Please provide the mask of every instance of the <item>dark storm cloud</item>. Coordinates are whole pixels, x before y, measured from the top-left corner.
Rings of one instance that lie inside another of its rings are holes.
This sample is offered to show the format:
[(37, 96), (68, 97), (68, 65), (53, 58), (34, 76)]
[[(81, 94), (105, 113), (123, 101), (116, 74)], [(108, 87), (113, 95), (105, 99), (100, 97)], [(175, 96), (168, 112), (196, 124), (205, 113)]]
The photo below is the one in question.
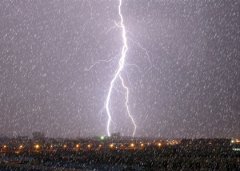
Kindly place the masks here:
[[(239, 136), (240, 130), (240, 73), (239, 69), (240, 61), (240, 30), (239, 1), (189, 1), (178, 0), (129, 1), (125, 0), (122, 7), (124, 18), (128, 32), (129, 42), (129, 50), (127, 56), (127, 65), (123, 74), (130, 89), (130, 108), (138, 125), (137, 136), (188, 137), (224, 137)], [(103, 106), (109, 84), (117, 65), (121, 44), (121, 31), (114, 28), (114, 22), (119, 20), (117, 10), (118, 1), (56, 1), (33, 1), (22, 0), (18, 1), (0, 1), (0, 104), (0, 129), (2, 134), (10, 135), (23, 134), (29, 135), (33, 131), (40, 130), (46, 132), (48, 136), (65, 136), (69, 137), (105, 134), (106, 113), (100, 112)], [(113, 129), (126, 135), (131, 133), (132, 129), (131, 122), (127, 120), (123, 104), (123, 96), (121, 87), (117, 87), (112, 98), (112, 107), (114, 122)], [(113, 58), (111, 62), (97, 64), (90, 72), (86, 69), (99, 60)], [(147, 53), (150, 57), (150, 63), (148, 58)]]

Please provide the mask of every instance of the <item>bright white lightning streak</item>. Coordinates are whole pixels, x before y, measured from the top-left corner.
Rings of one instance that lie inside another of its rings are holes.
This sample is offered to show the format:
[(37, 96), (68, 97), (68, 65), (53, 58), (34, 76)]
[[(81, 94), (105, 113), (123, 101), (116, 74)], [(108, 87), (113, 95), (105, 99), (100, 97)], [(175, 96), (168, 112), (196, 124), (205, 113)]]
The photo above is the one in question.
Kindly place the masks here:
[(121, 52), (121, 56), (119, 60), (118, 67), (112, 80), (111, 81), (107, 96), (105, 104), (106, 111), (108, 116), (107, 127), (107, 133), (109, 137), (110, 135), (110, 125), (112, 121), (112, 118), (110, 110), (110, 100), (114, 86), (115, 82), (116, 82), (117, 78), (120, 78), (123, 87), (126, 91), (126, 99), (125, 103), (127, 110), (128, 115), (130, 118), (134, 126), (134, 130), (132, 135), (134, 136), (136, 131), (136, 125), (134, 120), (131, 114), (128, 106), (128, 102), (129, 92), (128, 88), (124, 83), (124, 81), (122, 77), (121, 78), (121, 73), (124, 67), (126, 58), (126, 54), (128, 50), (127, 40), (126, 31), (122, 14), (121, 9), (122, 4), (122, 0), (119, 0), (118, 13), (120, 18), (120, 22), (117, 26), (122, 29), (122, 38), (123, 44)]
[(126, 91), (126, 95), (125, 99), (126, 97), (125, 104), (129, 118), (130, 118), (134, 126), (134, 130), (132, 135), (134, 136), (135, 135), (137, 126), (130, 112), (128, 104), (129, 100), (129, 90), (127, 86), (125, 84), (124, 80), (120, 74), (119, 77), (121, 80), (122, 85)]

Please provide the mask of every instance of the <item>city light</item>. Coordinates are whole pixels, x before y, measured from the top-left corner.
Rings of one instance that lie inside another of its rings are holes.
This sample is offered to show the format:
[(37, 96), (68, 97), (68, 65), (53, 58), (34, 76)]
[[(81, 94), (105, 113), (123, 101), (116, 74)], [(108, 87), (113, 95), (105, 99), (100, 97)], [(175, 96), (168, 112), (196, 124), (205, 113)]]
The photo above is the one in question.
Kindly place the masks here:
[(240, 153), (240, 148), (233, 148), (233, 151), (239, 151)]
[(114, 147), (114, 144), (110, 144), (109, 147), (112, 148)]
[(130, 147), (135, 147), (135, 145), (136, 144), (132, 143), (131, 142)]
[(240, 144), (240, 139), (232, 139), (231, 142), (231, 144)]
[(34, 147), (36, 150), (40, 149), (40, 145), (39, 144), (35, 144)]

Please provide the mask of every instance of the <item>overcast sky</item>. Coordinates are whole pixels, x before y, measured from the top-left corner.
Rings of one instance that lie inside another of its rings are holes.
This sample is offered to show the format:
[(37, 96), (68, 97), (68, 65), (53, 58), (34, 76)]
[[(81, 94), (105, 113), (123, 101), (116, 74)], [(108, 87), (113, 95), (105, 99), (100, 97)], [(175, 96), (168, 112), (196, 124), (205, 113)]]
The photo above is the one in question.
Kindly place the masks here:
[[(0, 6), (0, 134), (11, 136), (22, 135), (30, 135), (34, 131), (44, 131), (48, 137), (72, 137), (102, 135), (106, 134), (107, 114), (103, 108), (111, 80), (117, 68), (122, 45), (121, 30), (114, 25), (120, 20), (118, 13), (118, 0), (35, 0), (1, 0)], [(185, 137), (231, 137), (240, 136), (240, 0), (234, 0), (142, 0), (123, 0), (122, 11), (127, 32), (129, 51), (128, 49), (126, 63), (122, 74), (130, 91), (129, 98), (129, 108), (137, 124), (136, 136)], [(133, 126), (127, 115), (124, 103), (124, 90), (117, 80), (111, 99), (111, 109), (113, 120), (111, 127), (111, 132), (119, 132), (123, 135), (131, 135)], [(100, 60), (108, 60), (108, 62), (96, 62)]]

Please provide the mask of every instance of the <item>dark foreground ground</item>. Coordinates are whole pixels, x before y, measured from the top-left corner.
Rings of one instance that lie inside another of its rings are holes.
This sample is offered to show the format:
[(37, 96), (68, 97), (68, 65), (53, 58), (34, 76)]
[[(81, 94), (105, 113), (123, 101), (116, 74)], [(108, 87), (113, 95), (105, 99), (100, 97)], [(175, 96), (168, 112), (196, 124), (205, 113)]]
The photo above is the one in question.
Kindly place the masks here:
[(240, 170), (240, 154), (224, 151), (208, 151), (204, 149), (198, 150), (188, 150), (175, 147), (176, 148), (164, 148), (160, 150), (148, 149), (141, 151), (140, 150), (136, 151), (97, 151), (72, 153), (68, 152), (44, 153), (39, 153), (31, 154), (27, 153), (19, 154), (8, 154), (2, 155), (2, 160), (0, 166), (1, 170), (55, 170), (69, 170), (73, 169), (84, 170), (151, 170), (220, 170)]
[(195, 145), (186, 145), (180, 144), (173, 146), (168, 146), (157, 148), (154, 146), (149, 146), (142, 149), (118, 150), (116, 149), (112, 150), (108, 149), (102, 150), (76, 151), (59, 150), (54, 152), (23, 152), (18, 154), (14, 153), (1, 153), (0, 164), (0, 170), (3, 171), (17, 170), (21, 171), (30, 170), (34, 171), (41, 170), (82, 170), (113, 170), (119, 171), (124, 170), (128, 171), (135, 170), (209, 170), (223, 170), (236, 171), (240, 170), (240, 151), (234, 151), (232, 146), (199, 144)]

